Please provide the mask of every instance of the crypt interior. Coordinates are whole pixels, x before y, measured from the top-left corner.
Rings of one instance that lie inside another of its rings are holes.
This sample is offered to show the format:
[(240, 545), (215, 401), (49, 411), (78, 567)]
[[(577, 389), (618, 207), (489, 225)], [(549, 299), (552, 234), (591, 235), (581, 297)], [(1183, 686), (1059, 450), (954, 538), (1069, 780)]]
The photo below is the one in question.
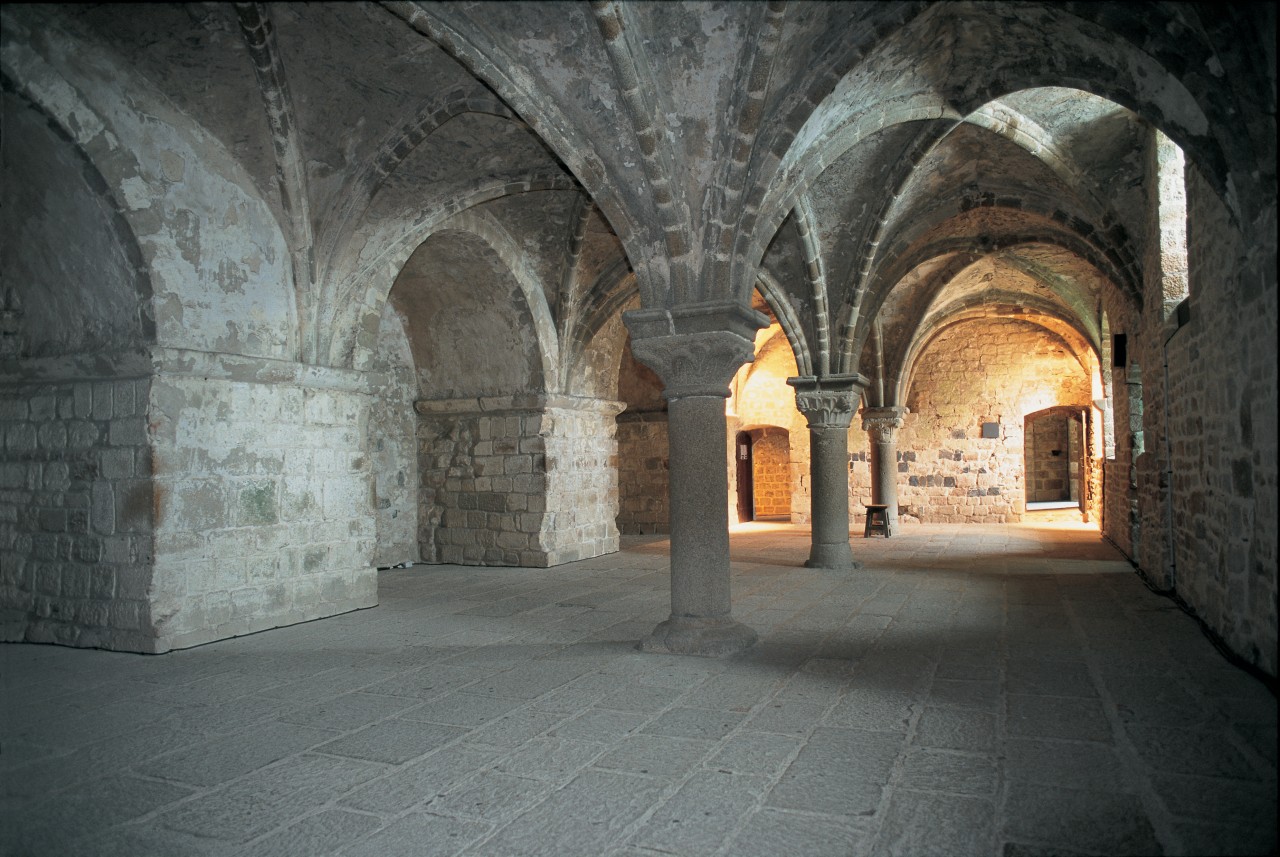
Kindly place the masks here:
[[(1273, 4), (675, 2), (378, 3), (6, 5), (0, 10), (3, 150), (0, 271), (0, 849), (17, 854), (971, 854), (1274, 853), (1276, 847), (1277, 419), (1275, 13)], [(869, 506), (883, 511), (887, 535), (865, 525)]]

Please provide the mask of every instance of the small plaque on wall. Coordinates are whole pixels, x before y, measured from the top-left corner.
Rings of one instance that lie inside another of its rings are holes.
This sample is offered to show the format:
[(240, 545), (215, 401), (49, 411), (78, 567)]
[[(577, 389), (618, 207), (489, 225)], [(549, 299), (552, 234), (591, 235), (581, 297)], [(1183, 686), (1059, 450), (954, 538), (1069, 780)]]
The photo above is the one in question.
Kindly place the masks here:
[(1000, 426), (998, 422), (983, 422), (981, 430), (981, 437), (985, 439), (999, 439), (1000, 435)]

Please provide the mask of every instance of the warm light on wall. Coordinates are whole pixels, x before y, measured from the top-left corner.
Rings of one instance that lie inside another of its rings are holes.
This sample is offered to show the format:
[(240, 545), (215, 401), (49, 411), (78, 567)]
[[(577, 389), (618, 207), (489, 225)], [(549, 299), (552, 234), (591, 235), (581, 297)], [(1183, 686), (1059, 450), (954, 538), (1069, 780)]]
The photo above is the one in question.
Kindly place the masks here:
[(789, 342), (777, 322), (757, 332), (755, 359), (738, 370), (731, 386), (731, 394), (726, 405), (726, 415), (738, 418), (742, 425), (773, 425), (790, 428), (801, 418), (795, 406), (794, 390), (786, 384), (786, 380), (798, 374), (797, 364)]

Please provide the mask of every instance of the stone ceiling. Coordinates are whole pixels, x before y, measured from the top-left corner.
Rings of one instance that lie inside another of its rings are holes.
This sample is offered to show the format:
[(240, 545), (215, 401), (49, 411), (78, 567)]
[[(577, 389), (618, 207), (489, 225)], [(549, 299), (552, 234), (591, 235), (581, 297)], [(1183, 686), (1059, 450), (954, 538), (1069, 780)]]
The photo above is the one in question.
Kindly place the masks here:
[[(318, 361), (350, 362), (370, 335), (395, 274), (423, 242), (462, 211), (487, 233), (496, 258), (540, 287), (553, 337), (582, 345), (637, 294), (650, 307), (746, 299), (758, 285), (796, 348), (801, 371), (819, 374), (885, 365), (892, 375), (928, 332), (976, 306), (1019, 307), (1070, 326), (1084, 343), (1098, 349), (1103, 298), (1136, 306), (1149, 225), (1146, 177), (1155, 125), (1181, 145), (1238, 219), (1248, 224), (1274, 171), (1274, 134), (1240, 108), (1266, 89), (1266, 76), (1248, 66), (1275, 47), (1258, 43), (1242, 10), (1209, 21), (1182, 5), (915, 3), (386, 3), (6, 7), (6, 49), (20, 41), (76, 82), (89, 103), (95, 87), (119, 87), (142, 116), (180, 114), (233, 160), (275, 213), (293, 253), (304, 345)], [(447, 264), (414, 257), (419, 273)]]

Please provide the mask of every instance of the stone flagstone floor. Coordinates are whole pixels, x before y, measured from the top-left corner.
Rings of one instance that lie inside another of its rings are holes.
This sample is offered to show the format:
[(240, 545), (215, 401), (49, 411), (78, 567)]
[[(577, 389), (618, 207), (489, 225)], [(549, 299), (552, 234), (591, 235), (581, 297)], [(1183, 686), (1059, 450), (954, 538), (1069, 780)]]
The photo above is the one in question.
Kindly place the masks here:
[(1276, 852), (1276, 699), (1262, 684), (1228, 663), (1173, 603), (1152, 593), (1095, 531), (1080, 526), (906, 525), (894, 539), (853, 539), (864, 568), (848, 574), (806, 569), (808, 530), (787, 525), (737, 526), (733, 538), (735, 615), (761, 632), (761, 643), (735, 659), (717, 660), (641, 655), (632, 645), (667, 613), (667, 541), (629, 537), (618, 554), (547, 570), (419, 566), (382, 572), (378, 608), (160, 656), (141, 656), (30, 645), (0, 645), (0, 855), (47, 855), (549, 855), (974, 855), (1263, 854)]

